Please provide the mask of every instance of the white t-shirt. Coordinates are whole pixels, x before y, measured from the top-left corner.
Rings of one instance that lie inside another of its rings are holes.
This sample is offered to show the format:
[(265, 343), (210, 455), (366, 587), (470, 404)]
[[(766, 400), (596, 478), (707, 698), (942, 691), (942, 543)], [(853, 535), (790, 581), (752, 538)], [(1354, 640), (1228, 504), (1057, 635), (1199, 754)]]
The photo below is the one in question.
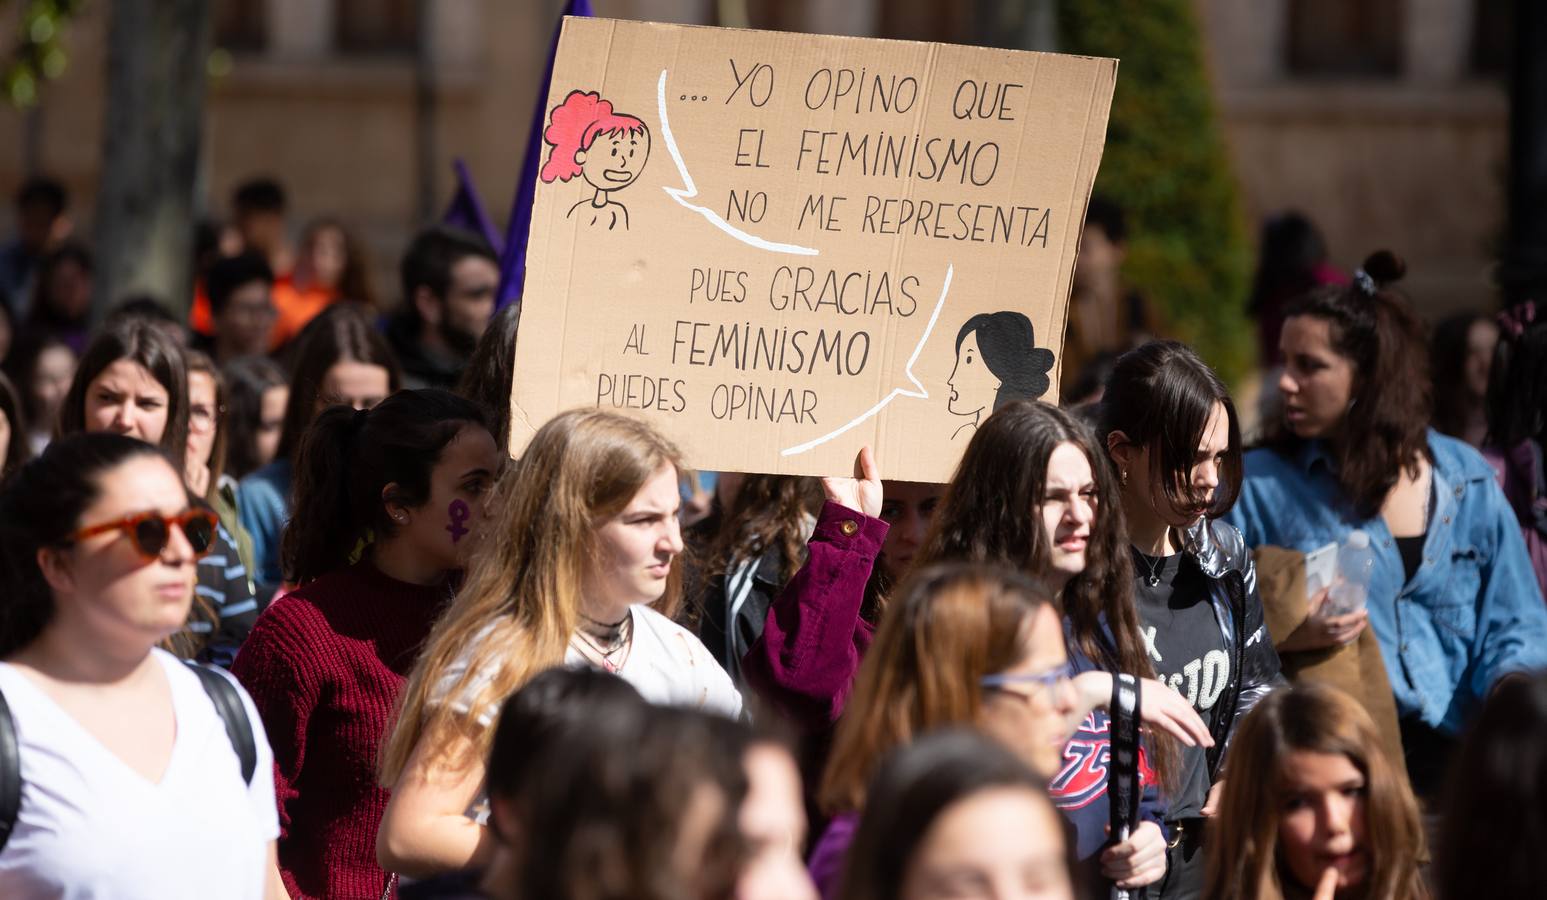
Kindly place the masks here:
[(16, 723), (23, 785), (18, 822), (0, 857), (0, 896), (12, 900), (49, 900), (215, 898), (262, 898), (267, 874), (267, 847), (279, 834), (273, 779), (273, 756), (261, 722), (249, 696), (238, 687), (254, 736), (258, 756), (251, 785), (243, 783), (239, 760), (215, 708), (196, 675), (172, 655), (154, 649), (170, 682), (177, 731), (170, 760), (159, 784), (153, 784), (121, 760), (21, 672), (0, 662), (0, 686)]
[[(730, 678), (695, 635), (644, 604), (631, 606), (632, 644), (617, 674), (639, 691), (646, 701), (658, 705), (694, 708), (735, 718), (741, 715), (743, 700)], [(447, 668), (431, 695), (431, 703), (444, 702), (469, 665), (473, 651), (487, 639), (487, 631), (471, 641), (469, 649)], [(451, 706), (461, 713), (470, 712), (472, 699), (495, 678), (495, 671), (485, 671), (475, 675)], [(566, 653), (565, 666), (576, 667), (591, 665), (590, 661), (571, 645)], [(494, 725), (501, 703), (494, 703), (480, 712), (477, 720), (486, 727)]]

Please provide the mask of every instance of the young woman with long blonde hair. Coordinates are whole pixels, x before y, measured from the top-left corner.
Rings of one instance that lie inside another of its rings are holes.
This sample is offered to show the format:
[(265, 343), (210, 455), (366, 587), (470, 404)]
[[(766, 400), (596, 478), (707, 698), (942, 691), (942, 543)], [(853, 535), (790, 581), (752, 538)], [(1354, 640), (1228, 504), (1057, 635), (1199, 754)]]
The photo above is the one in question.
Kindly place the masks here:
[(377, 838), (378, 859), (386, 869), (415, 877), (485, 862), (492, 846), (485, 827), (467, 813), (479, 797), (497, 706), (535, 674), (555, 665), (591, 665), (620, 675), (652, 703), (697, 707), (734, 716), (741, 712), (741, 697), (697, 637), (669, 620), (680, 594), (679, 455), (675, 448), (648, 425), (624, 416), (592, 409), (563, 413), (540, 428), (491, 507), (501, 511), (456, 601), (434, 629), (405, 690), (396, 727), (384, 751), (381, 776), (394, 791)]

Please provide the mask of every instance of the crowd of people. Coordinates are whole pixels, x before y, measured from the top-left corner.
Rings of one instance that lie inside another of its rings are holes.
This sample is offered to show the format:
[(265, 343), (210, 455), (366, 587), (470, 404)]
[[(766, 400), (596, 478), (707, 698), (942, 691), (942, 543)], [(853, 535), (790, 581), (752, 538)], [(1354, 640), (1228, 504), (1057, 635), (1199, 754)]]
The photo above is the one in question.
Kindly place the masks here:
[[(1399, 289), (1404, 263), (1384, 250), (1340, 273), (1309, 220), (1289, 213), (1267, 223), (1253, 296), (1268, 391), (1248, 410), (1194, 350), (1174, 340), (1121, 270), (1127, 231), (1117, 203), (1093, 199), (1075, 275), (1061, 406), (1010, 399), (980, 421), (947, 485), (888, 480), (865, 447), (850, 478), (690, 472), (670, 439), (642, 420), (593, 408), (560, 413), (512, 460), (506, 443), (518, 304), (497, 310), (498, 257), (482, 237), (442, 224), (418, 233), (402, 255), (399, 302), (389, 310), (347, 225), (319, 218), (292, 245), (283, 189), (265, 178), (240, 186), (227, 223), (200, 226), (194, 293), (185, 319), (154, 297), (126, 297), (94, 318), (91, 250), (72, 239), (65, 191), (37, 178), (16, 194), (18, 233), (0, 257), (0, 894), (6, 897), (519, 898), (701, 900), (1139, 897), (1235, 900), (1537, 896), (1534, 852), (1547, 844), (1547, 309), (1531, 303), (1427, 325)], [(1313, 561), (1342, 546), (1367, 570), (1319, 581)]]

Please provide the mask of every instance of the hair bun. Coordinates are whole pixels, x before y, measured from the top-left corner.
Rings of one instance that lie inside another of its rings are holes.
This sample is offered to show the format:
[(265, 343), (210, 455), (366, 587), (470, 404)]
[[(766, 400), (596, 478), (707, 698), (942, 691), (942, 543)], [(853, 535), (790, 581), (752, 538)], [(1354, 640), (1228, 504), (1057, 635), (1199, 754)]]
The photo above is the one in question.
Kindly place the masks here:
[(1405, 275), (1406, 269), (1405, 262), (1393, 252), (1383, 249), (1373, 253), (1366, 258), (1361, 268), (1366, 273), (1382, 288), (1401, 279)]

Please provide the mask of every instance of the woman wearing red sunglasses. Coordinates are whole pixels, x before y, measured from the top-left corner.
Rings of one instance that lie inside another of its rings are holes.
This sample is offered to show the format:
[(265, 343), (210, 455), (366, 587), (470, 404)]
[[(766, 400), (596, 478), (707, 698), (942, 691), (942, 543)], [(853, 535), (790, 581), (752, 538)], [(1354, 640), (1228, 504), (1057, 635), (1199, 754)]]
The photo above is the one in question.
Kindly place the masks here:
[(6, 589), (0, 608), (0, 691), (16, 729), (22, 786), (16, 824), (0, 853), (0, 897), (146, 898), (208, 896), (258, 899), (281, 896), (274, 853), (278, 828), (272, 782), (272, 755), (258, 715), (244, 692), (239, 694), (255, 741), (256, 765), (249, 785), (220, 716), (196, 674), (157, 646), (188, 619), (198, 557), (209, 550), (215, 522), (209, 511), (190, 507), (181, 475), (158, 449), (122, 434), (84, 434), (61, 438), (16, 475), (0, 496), (0, 582)]

